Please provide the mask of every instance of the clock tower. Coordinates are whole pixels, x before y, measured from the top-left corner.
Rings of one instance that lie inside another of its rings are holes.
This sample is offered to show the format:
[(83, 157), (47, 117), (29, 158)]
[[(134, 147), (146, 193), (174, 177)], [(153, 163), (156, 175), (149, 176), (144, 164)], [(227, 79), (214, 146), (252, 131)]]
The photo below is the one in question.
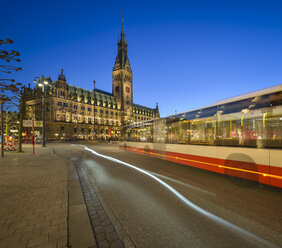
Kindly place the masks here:
[(114, 66), (112, 74), (112, 93), (115, 97), (117, 102), (118, 107), (121, 111), (122, 123), (124, 125), (129, 124), (133, 119), (133, 99), (132, 84), (132, 80), (133, 76), (128, 57), (127, 52), (127, 43), (125, 39), (124, 28), (124, 21), (122, 17), (122, 29), (119, 41), (118, 42), (118, 48), (117, 55)]

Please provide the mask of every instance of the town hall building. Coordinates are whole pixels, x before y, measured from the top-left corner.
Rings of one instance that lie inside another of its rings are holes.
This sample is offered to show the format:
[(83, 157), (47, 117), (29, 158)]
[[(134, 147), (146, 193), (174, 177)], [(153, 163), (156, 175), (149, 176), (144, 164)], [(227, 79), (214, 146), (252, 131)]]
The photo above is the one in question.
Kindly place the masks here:
[[(93, 90), (89, 90), (68, 84), (62, 69), (57, 81), (52, 81), (50, 77), (46, 78), (43, 76), (38, 80), (33, 92), (33, 99), (27, 102), (27, 109), (28, 119), (42, 120), (42, 99), (43, 91), (42, 87), (44, 87), (45, 102), (46, 140), (95, 139), (121, 139), (122, 135), (122, 127), (137, 122), (150, 120), (159, 117), (159, 110), (157, 104), (155, 109), (133, 103), (133, 75), (128, 56), (127, 49), (127, 42), (125, 41), (124, 26), (122, 21), (122, 29), (118, 45), (118, 49), (116, 58), (112, 73), (112, 93), (101, 90), (95, 88), (95, 80), (93, 83)], [(38, 129), (41, 134), (41, 128)]]

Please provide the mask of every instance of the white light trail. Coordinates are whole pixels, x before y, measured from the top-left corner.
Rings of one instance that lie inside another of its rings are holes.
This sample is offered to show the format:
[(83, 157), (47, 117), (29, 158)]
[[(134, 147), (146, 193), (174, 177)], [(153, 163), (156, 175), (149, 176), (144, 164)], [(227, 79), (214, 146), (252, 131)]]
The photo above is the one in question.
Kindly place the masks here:
[(188, 206), (205, 216), (214, 221), (218, 223), (234, 230), (258, 242), (259, 242), (261, 247), (269, 247), (278, 248), (277, 246), (253, 234), (248, 231), (233, 224), (207, 211), (196, 205), (186, 198), (176, 190), (166, 183), (157, 177), (146, 171), (130, 164), (114, 158), (99, 153), (85, 146), (81, 145), (80, 146), (84, 147), (84, 149), (90, 152), (95, 155), (114, 162), (117, 163), (124, 165), (141, 173), (151, 178), (159, 183), (172, 193), (179, 199)]

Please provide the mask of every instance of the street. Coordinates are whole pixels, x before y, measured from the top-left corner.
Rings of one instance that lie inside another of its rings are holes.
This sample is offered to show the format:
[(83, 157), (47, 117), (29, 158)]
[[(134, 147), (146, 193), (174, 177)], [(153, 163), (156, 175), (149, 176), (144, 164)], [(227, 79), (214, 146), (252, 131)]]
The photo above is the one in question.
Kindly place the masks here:
[(52, 147), (56, 154), (81, 166), (86, 170), (87, 176), (99, 190), (103, 199), (131, 240), (138, 247), (282, 247), (282, 203), (281, 190), (236, 178), (228, 177), (178, 164), (121, 150), (116, 144), (101, 143), (96, 145), (90, 144), (53, 144)]

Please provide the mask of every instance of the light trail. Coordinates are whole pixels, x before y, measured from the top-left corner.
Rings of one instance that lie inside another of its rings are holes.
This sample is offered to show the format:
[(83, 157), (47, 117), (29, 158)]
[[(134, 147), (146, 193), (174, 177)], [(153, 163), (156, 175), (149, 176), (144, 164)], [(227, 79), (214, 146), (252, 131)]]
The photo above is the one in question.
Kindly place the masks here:
[(227, 227), (244, 235), (245, 236), (250, 238), (259, 243), (259, 247), (266, 247), (279, 248), (279, 247), (273, 244), (268, 241), (261, 238), (252, 233), (229, 222), (209, 212), (198, 206), (189, 200), (169, 185), (157, 177), (153, 175), (147, 171), (125, 162), (112, 157), (101, 154), (83, 145), (78, 145), (84, 147), (84, 149), (90, 152), (95, 155), (114, 162), (117, 163), (124, 165), (141, 173), (151, 178), (159, 183), (163, 186), (179, 199), (185, 204), (199, 213), (207, 217), (215, 222)]
[(183, 186), (191, 189), (197, 191), (207, 194), (214, 197), (217, 195), (213, 193), (200, 188), (183, 182), (166, 176), (156, 173), (152, 172), (148, 172), (159, 178), (162, 178), (169, 181), (179, 184)]

